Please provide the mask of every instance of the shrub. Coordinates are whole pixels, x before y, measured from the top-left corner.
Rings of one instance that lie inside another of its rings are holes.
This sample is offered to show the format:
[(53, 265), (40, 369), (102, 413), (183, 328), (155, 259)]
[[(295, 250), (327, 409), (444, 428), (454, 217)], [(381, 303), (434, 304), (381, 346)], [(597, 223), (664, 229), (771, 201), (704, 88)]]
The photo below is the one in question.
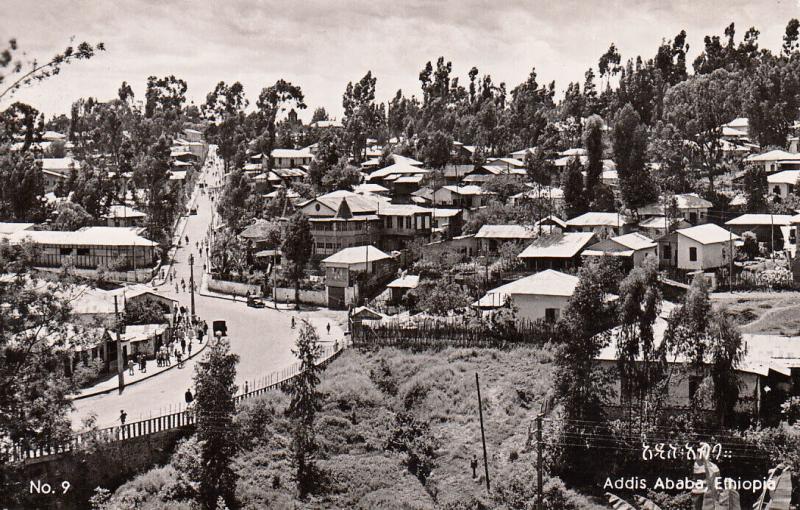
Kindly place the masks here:
[(408, 470), (424, 484), (433, 468), (436, 445), (435, 438), (431, 435), (428, 423), (419, 421), (410, 413), (403, 412), (396, 414), (394, 428), (391, 432), (386, 444), (386, 450), (400, 452), (405, 454), (404, 463)]

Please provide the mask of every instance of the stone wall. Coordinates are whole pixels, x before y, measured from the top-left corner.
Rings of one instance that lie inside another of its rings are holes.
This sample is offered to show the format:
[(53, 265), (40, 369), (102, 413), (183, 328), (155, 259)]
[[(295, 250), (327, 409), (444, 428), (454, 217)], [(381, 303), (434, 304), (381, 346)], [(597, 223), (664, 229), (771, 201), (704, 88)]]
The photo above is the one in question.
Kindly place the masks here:
[[(193, 431), (193, 426), (180, 428), (142, 436), (127, 440), (99, 444), (82, 452), (51, 455), (38, 459), (32, 459), (25, 462), (18, 477), (23, 482), (23, 492), (28, 495), (19, 508), (62, 509), (89, 508), (88, 501), (97, 486), (113, 491), (119, 486), (155, 466), (167, 463), (179, 439), (189, 436)], [(30, 490), (31, 482), (51, 485), (53, 491), (49, 494), (37, 494), (36, 490)], [(70, 486), (68, 492), (64, 493), (61, 486), (64, 481), (69, 482)]]
[[(327, 294), (325, 290), (306, 290), (300, 289), (299, 294), (300, 303), (321, 306), (327, 306)], [(278, 302), (289, 303), (293, 303), (295, 299), (295, 288), (284, 288), (276, 287), (274, 290), (275, 294), (275, 298)]]
[(212, 291), (227, 294), (241, 296), (253, 295), (260, 296), (262, 292), (260, 286), (243, 283), (224, 280), (219, 280), (209, 277), (207, 281), (209, 290)]

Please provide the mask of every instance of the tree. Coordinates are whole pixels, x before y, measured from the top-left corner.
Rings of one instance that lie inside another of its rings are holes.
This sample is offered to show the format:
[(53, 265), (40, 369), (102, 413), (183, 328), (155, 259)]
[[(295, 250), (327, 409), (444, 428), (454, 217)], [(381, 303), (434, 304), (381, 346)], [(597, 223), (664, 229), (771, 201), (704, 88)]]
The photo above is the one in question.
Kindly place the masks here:
[(424, 162), (426, 166), (436, 169), (441, 169), (445, 167), (450, 160), (453, 142), (452, 137), (440, 130), (431, 133), (425, 132), (420, 137), (417, 143), (418, 155)]
[(617, 354), (620, 379), (623, 383), (622, 392), (628, 396), (629, 404), (639, 404), (638, 414), (643, 417), (646, 404), (658, 406), (658, 400), (663, 393), (661, 383), (666, 361), (663, 345), (655, 343), (654, 324), (660, 313), (662, 297), (659, 288), (659, 278), (657, 262), (654, 257), (648, 257), (642, 266), (634, 268), (620, 283), (619, 296), (619, 316), (620, 328), (617, 337)]
[(788, 57), (797, 51), (799, 46), (798, 41), (800, 37), (800, 21), (793, 17), (787, 24), (783, 38), (782, 52), (784, 56)]
[(764, 166), (760, 165), (751, 165), (745, 172), (743, 186), (744, 192), (746, 196), (746, 206), (747, 212), (754, 213), (760, 213), (766, 211), (768, 207), (767, 200), (769, 193), (769, 189), (766, 170)]
[(237, 450), (235, 434), (231, 433), (236, 410), (234, 400), (238, 388), (235, 384), (236, 368), (240, 356), (230, 352), (230, 344), (226, 338), (220, 337), (216, 341), (210, 340), (203, 358), (196, 366), (194, 375), (195, 401), (196, 436), (201, 445), (200, 498), (204, 507), (212, 510), (217, 508), (218, 499), (222, 498), (228, 506), (235, 503), (236, 475), (230, 465), (231, 461)]
[(327, 191), (344, 190), (352, 191), (355, 186), (361, 181), (362, 176), (360, 170), (356, 167), (346, 163), (342, 160), (331, 168), (324, 176), (321, 183), (323, 189)]
[(616, 115), (612, 132), (612, 140), (614, 151), (614, 159), (617, 166), (621, 194), (623, 203), (629, 208), (635, 211), (647, 204), (657, 200), (656, 189), (646, 166), (647, 134), (645, 127), (641, 124), (639, 115), (630, 104), (626, 104)]
[(304, 96), (300, 87), (284, 80), (280, 79), (273, 85), (263, 88), (256, 103), (258, 110), (258, 124), (262, 131), (260, 138), (259, 149), (266, 156), (268, 172), (272, 168), (271, 152), (275, 148), (277, 115), (286, 110), (287, 105), (293, 103), (298, 109), (305, 109)]
[(0, 180), (3, 184), (0, 188), (0, 217), (17, 221), (35, 220), (41, 220), (43, 215), (43, 207), (44, 185), (41, 167), (41, 162), (36, 160), (30, 152), (9, 151), (4, 154), (0, 152)]
[(659, 46), (654, 62), (655, 66), (661, 73), (667, 83), (671, 86), (687, 79), (688, 77), (686, 65), (686, 54), (689, 50), (689, 46), (686, 42), (687, 35), (684, 29), (672, 40), (666, 41)]
[(302, 320), (299, 334), (292, 352), (300, 361), (300, 372), (288, 383), (286, 391), (290, 397), (290, 402), (285, 414), (292, 420), (292, 458), (295, 469), (295, 478), (300, 499), (303, 499), (314, 490), (318, 476), (317, 470), (313, 460), (317, 447), (314, 428), (315, 416), (321, 405), (322, 397), (317, 390), (320, 381), (319, 375), (323, 369), (317, 362), (322, 353), (317, 332), (309, 322)]
[(165, 318), (165, 314), (170, 313), (169, 307), (151, 297), (148, 296), (141, 300), (130, 301), (126, 303), (124, 313), (124, 324), (129, 325), (159, 324), (167, 322)]
[(366, 140), (369, 135), (377, 126), (379, 122), (375, 101), (375, 89), (377, 78), (372, 75), (370, 70), (366, 75), (354, 84), (349, 82), (343, 95), (342, 105), (344, 110), (343, 127), (343, 138), (348, 150), (357, 163), (363, 160), (366, 147)]
[(314, 241), (311, 231), (309, 221), (302, 213), (298, 212), (293, 215), (290, 219), (285, 232), (281, 250), (284, 255), (291, 263), (291, 267), (290, 271), (295, 282), (295, 305), (298, 310), (300, 306), (299, 295), (300, 280), (303, 276), (305, 266), (311, 257)]
[(585, 184), (585, 193), (586, 201), (591, 204), (594, 198), (595, 188), (600, 184), (603, 170), (603, 130), (604, 124), (602, 118), (597, 115), (592, 115), (587, 119), (583, 134), (583, 142), (586, 149), (588, 159), (585, 169), (586, 173)]
[(742, 89), (743, 95), (744, 111), (749, 120), (749, 133), (763, 148), (771, 145), (782, 147), (786, 145), (786, 140), (797, 117), (800, 94), (800, 60), (765, 59), (760, 65), (748, 72)]
[(568, 162), (562, 185), (567, 218), (572, 218), (584, 213), (588, 210), (588, 203), (584, 192), (583, 177), (582, 173), (583, 167), (578, 158), (574, 157)]
[(57, 209), (57, 216), (52, 225), (52, 230), (69, 231), (74, 231), (92, 224), (94, 220), (93, 216), (86, 211), (81, 205), (71, 202), (66, 202)]
[(180, 116), (181, 110), (186, 100), (187, 83), (183, 80), (172, 75), (161, 78), (153, 76), (148, 77), (146, 89), (145, 102), (145, 116), (150, 119), (159, 113), (173, 120)]
[[(70, 304), (59, 295), (68, 290), (66, 284), (59, 282), (46, 282), (29, 278), (36, 247), (27, 243), (12, 246), (5, 239), (0, 244), (0, 270), (5, 273), (14, 272), (14, 276), (0, 288), (0, 325), (0, 432), (0, 436), (9, 444), (19, 444), (29, 449), (62, 443), (71, 437), (71, 427), (68, 413), (73, 406), (68, 396), (71, 389), (63, 361), (71, 356), (71, 351), (83, 346), (82, 335), (69, 335), (67, 326), (71, 320)], [(18, 491), (24, 484), (16, 472), (19, 459), (9, 458), (10, 449), (6, 448), (0, 450), (0, 500), (12, 506), (17, 506)]]
[(311, 121), (312, 124), (319, 121), (325, 121), (329, 120), (329, 115), (324, 107), (318, 107), (314, 110)]
[(722, 125), (734, 119), (740, 110), (740, 88), (741, 76), (724, 70), (718, 70), (710, 74), (698, 76), (680, 83), (669, 89), (664, 98), (664, 110), (663, 117), (666, 122), (671, 123), (683, 139), (692, 142), (685, 145), (685, 155), (691, 167), (708, 179), (710, 192), (714, 190), (714, 179), (723, 172)]
[[(76, 47), (70, 45), (50, 59), (43, 62), (34, 59), (24, 63), (13, 55), (18, 51), (17, 40), (12, 38), (8, 41), (8, 46), (0, 52), (0, 86), (6, 86), (0, 90), (0, 102), (4, 97), (13, 95), (19, 88), (44, 80), (59, 73), (63, 66), (78, 60), (87, 60), (95, 56), (96, 52), (105, 51), (105, 45), (101, 42), (93, 45), (83, 41)], [(10, 67), (11, 71), (5, 71)]]
[(415, 297), (416, 308), (431, 315), (443, 316), (451, 312), (468, 306), (473, 301), (460, 285), (448, 280), (447, 278), (425, 281), (416, 288), (408, 292)]

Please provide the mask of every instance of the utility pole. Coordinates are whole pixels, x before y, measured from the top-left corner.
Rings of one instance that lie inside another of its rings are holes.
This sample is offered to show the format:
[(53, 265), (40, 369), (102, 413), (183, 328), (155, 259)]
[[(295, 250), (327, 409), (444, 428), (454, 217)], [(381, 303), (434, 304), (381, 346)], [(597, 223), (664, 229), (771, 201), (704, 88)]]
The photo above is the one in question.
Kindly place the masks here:
[(114, 298), (115, 316), (116, 350), (117, 352), (118, 385), (119, 394), (122, 394), (125, 385), (124, 380), (124, 371), (122, 353), (122, 345), (120, 332), (121, 322), (119, 317), (118, 304), (118, 298), (115, 294)]
[(536, 421), (537, 427), (536, 433), (537, 445), (537, 510), (543, 510), (543, 454), (542, 431), (542, 423), (543, 417), (541, 413), (537, 415)]
[(194, 283), (194, 279), (193, 268), (194, 258), (191, 252), (189, 256), (190, 274), (190, 281), (191, 303), (191, 315), (193, 321), (195, 314), (195, 304)]
[(482, 407), (480, 390), (479, 379), (478, 373), (475, 374), (477, 391), (480, 422), (484, 464), (486, 483), (487, 493), (490, 492), (490, 483), (488, 467), (488, 463), (486, 445), (484, 427), (482, 411)]

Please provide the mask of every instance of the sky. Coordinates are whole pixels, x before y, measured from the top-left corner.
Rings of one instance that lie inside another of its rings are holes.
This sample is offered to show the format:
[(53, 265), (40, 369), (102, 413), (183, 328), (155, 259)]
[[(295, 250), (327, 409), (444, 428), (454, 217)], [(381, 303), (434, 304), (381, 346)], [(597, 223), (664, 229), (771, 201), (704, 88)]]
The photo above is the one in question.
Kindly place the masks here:
[(59, 75), (18, 92), (14, 99), (32, 104), (49, 116), (69, 112), (71, 103), (79, 97), (114, 98), (122, 81), (130, 82), (138, 99), (143, 98), (147, 76), (174, 75), (188, 82), (188, 101), (200, 105), (218, 81), (241, 82), (252, 107), (261, 89), (282, 78), (302, 87), (309, 108), (299, 114), (307, 121), (316, 106), (324, 106), (333, 117), (341, 118), (341, 97), (348, 81), (357, 81), (370, 69), (377, 78), (377, 100), (388, 101), (399, 88), (407, 95), (420, 94), (418, 74), (428, 60), (435, 62), (440, 55), (453, 62), (453, 75), (468, 83), (467, 71), (474, 66), (511, 90), (535, 68), (541, 84), (555, 80), (557, 91), (562, 92), (570, 81), (581, 81), (588, 66), (596, 68), (598, 59), (614, 41), (624, 60), (640, 55), (652, 58), (662, 39), (670, 39), (682, 29), (687, 31), (691, 60), (702, 48), (705, 34), (720, 34), (731, 21), (736, 23), (738, 41), (751, 25), (761, 30), (760, 45), (778, 51), (787, 21), (800, 15), (800, 0), (651, 0), (631, 1), (609, 0), (429, 0), (392, 1), (382, 0), (193, 0), (113, 0), (0, 0), (0, 41), (14, 37), (27, 57), (44, 60), (74, 41), (103, 42), (108, 50), (89, 61), (70, 64)]

